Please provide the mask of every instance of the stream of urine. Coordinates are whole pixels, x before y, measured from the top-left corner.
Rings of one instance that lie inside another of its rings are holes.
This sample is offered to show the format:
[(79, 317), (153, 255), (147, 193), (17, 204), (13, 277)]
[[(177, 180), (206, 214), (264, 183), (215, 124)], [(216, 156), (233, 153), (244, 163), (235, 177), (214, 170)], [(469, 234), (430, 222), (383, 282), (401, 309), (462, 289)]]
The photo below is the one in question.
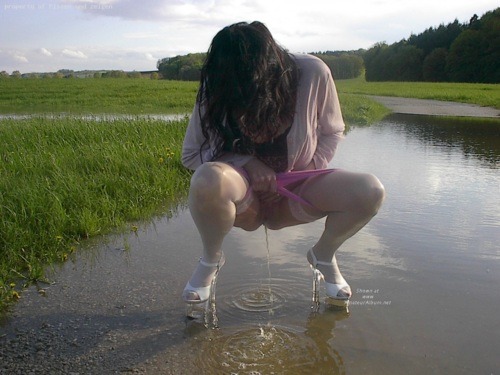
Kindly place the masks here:
[(274, 297), (272, 291), (272, 284), (271, 286), (272, 280), (270, 266), (270, 248), (269, 243), (268, 228), (264, 225), (265, 231), (266, 242), (267, 254), (267, 259), (268, 281), (268, 293), (270, 301), (269, 308), (269, 315), (273, 315), (274, 313), (273, 307), (274, 305)]

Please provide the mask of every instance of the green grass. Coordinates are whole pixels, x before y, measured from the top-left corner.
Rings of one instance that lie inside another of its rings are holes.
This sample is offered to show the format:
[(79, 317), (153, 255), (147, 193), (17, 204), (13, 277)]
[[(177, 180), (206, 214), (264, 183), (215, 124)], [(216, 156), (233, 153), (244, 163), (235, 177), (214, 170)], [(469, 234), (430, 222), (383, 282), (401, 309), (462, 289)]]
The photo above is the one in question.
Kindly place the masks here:
[[(198, 83), (194, 82), (120, 78), (112, 79), (6, 79), (0, 80), (0, 113), (7, 114), (44, 114), (51, 113), (82, 114), (159, 114), (190, 113), (195, 100)], [(341, 94), (340, 98), (346, 123), (351, 124), (365, 124), (373, 122), (383, 117), (388, 111), (381, 105), (365, 98), (361, 95), (353, 95), (349, 93)]]
[[(74, 114), (157, 114), (190, 113), (195, 99), (198, 83), (192, 82), (122, 78), (110, 79), (0, 79), (0, 113), (7, 114), (65, 113)], [(500, 84), (443, 83), (417, 82), (366, 82), (364, 78), (360, 78), (336, 81), (345, 121), (349, 124), (362, 124), (371, 123), (378, 120), (388, 113), (384, 107), (370, 100), (366, 95), (396, 96), (462, 102), (494, 107), (500, 109)]]
[(36, 117), (22, 120), (2, 120), (0, 126), (0, 307), (18, 296), (18, 282), (29, 283), (43, 278), (45, 266), (55, 262), (65, 260), (81, 239), (107, 233), (116, 228), (123, 228), (127, 223), (159, 214), (166, 214), (168, 210), (185, 197), (188, 187), (190, 173), (180, 165), (181, 146), (187, 121), (169, 122), (147, 119), (138, 119), (107, 121), (92, 121), (69, 117), (59, 118)]
[(87, 114), (91, 113), (142, 114), (185, 113), (191, 111), (195, 98), (198, 86), (197, 82), (188, 82), (144, 79), (116, 78), (106, 79), (0, 79), (0, 113), (17, 114), (56, 113)]
[(368, 125), (381, 119), (391, 112), (382, 105), (361, 95), (358, 95), (346, 93), (339, 93), (339, 99), (344, 120), (347, 127), (355, 125)]
[(345, 80), (340, 80), (336, 82), (337, 89), (341, 97), (346, 94), (357, 95), (376, 95), (438, 100), (460, 102), (492, 107), (500, 109), (500, 84), (453, 83), (411, 82), (366, 82), (361, 76), (360, 78)]

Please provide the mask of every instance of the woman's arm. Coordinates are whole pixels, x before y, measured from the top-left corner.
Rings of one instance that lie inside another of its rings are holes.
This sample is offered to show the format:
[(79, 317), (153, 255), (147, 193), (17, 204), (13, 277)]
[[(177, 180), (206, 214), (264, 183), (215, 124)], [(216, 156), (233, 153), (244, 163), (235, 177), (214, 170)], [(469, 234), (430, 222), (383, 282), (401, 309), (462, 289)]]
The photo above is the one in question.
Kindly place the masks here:
[(318, 92), (317, 115), (318, 126), (317, 128), (318, 136), (317, 147), (313, 159), (316, 169), (322, 169), (327, 167), (329, 162), (333, 159), (335, 153), (339, 142), (343, 137), (345, 126), (342, 116), (341, 109), (334, 81), (329, 69), (325, 66), (328, 70), (325, 74), (324, 78), (320, 83)]
[(253, 157), (248, 155), (243, 155), (230, 152), (227, 152), (221, 155), (215, 160), (214, 159), (214, 146), (212, 142), (206, 140), (202, 132), (201, 121), (198, 102), (194, 108), (187, 128), (183, 144), (181, 160), (182, 164), (187, 168), (194, 170), (203, 163), (208, 161), (221, 161), (239, 167), (245, 165)]
[(181, 161), (183, 165), (187, 168), (194, 170), (205, 161), (208, 161), (212, 159), (212, 151), (208, 142), (205, 142), (205, 138), (202, 132), (201, 125), (201, 121), (199, 111), (199, 105), (196, 104), (191, 115), (184, 139), (182, 150)]

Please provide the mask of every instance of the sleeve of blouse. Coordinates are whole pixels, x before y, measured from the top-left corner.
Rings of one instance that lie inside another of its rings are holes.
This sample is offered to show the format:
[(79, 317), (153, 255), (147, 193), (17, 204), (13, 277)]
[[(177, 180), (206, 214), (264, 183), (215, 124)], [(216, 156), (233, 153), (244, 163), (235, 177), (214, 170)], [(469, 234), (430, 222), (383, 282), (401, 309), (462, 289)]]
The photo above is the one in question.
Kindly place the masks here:
[(194, 107), (192, 114), (189, 121), (183, 143), (181, 159), (182, 164), (187, 168), (194, 170), (200, 165), (202, 164), (202, 161), (207, 161), (212, 159), (212, 151), (210, 147), (209, 142), (205, 142), (205, 138), (202, 132), (200, 115), (199, 110), (199, 106), (197, 103)]
[(342, 115), (339, 101), (334, 81), (329, 68), (325, 66), (325, 72), (323, 78), (320, 82), (318, 90), (318, 103), (317, 107), (318, 113), (318, 136), (317, 147), (313, 158), (316, 169), (322, 169), (327, 167), (329, 163), (333, 158), (339, 142), (343, 137), (345, 126)]
[[(183, 143), (181, 161), (184, 167), (194, 170), (199, 167), (202, 163), (209, 161), (213, 161), (213, 155), (214, 153), (212, 143), (208, 141), (206, 141), (202, 131), (200, 113), (198, 104), (196, 104), (193, 110), (186, 132)], [(247, 163), (253, 156), (244, 155), (227, 152), (217, 158), (217, 161), (221, 161), (235, 166), (240, 167)]]

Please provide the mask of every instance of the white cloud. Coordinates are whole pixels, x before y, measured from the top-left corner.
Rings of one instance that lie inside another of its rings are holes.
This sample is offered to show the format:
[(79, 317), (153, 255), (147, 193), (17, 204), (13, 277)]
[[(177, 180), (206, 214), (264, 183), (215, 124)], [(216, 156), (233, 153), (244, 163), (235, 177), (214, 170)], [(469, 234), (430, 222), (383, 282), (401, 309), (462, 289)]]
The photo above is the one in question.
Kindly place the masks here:
[(0, 71), (10, 71), (19, 70), (23, 73), (38, 72), (54, 72), (60, 69), (83, 70), (102, 70), (100, 69), (132, 71), (154, 70), (159, 59), (170, 56), (174, 56), (182, 53), (178, 51), (139, 47), (130, 48), (86, 47), (78, 50), (74, 48), (56, 49), (51, 49), (52, 58), (48, 58), (41, 53), (41, 49), (4, 49), (0, 50)]
[(157, 38), (161, 35), (160, 34), (152, 32), (136, 32), (132, 33), (127, 33), (123, 34), (123, 37), (129, 39), (148, 39)]
[[(329, 0), (272, 0), (50, 0), (47, 4), (60, 5), (65, 11), (57, 12), (47, 9), (28, 13), (19, 11), (10, 13), (0, 25), (0, 35), (6, 34), (13, 36), (3, 43), (0, 55), (0, 70), (51, 71), (62, 68), (77, 69), (104, 69), (147, 70), (154, 69), (155, 62), (161, 58), (197, 52), (206, 52), (213, 37), (221, 28), (234, 22), (259, 20), (267, 25), (277, 41), (292, 52), (313, 52), (329, 50), (346, 50), (370, 47), (377, 42), (393, 43), (432, 26), (452, 22), (457, 18), (461, 22), (466, 22), (476, 12), (480, 17), (485, 11), (494, 9), (498, 6), (494, 0), (477, 0), (473, 2), (462, 0), (422, 0), (418, 3), (404, 1), (399, 3), (388, 0), (352, 0), (341, 2)], [(429, 14), (425, 9), (434, 9)]]
[(60, 3), (67, 4), (81, 10), (88, 10), (95, 9), (93, 10), (102, 9), (100, 10), (107, 9), (112, 9), (114, 4), (119, 2), (122, 0), (59, 0)]
[(62, 52), (63, 55), (69, 57), (80, 59), (87, 59), (88, 57), (81, 51), (77, 50), (63, 49)]
[(42, 55), (50, 57), (52, 56), (52, 53), (48, 50), (46, 48), (42, 48), (39, 50)]
[(151, 53), (147, 53), (145, 54), (146, 60), (151, 61), (155, 61), (155, 62), (159, 60), (159, 59), (154, 57)]
[(25, 56), (18, 54), (14, 54), (13, 57), (15, 61), (23, 63), (28, 63), (29, 61)]
[[(243, 0), (144, 0), (140, 1), (134, 0), (59, 0), (64, 3), (69, 4), (74, 8), (86, 13), (97, 14), (104, 16), (115, 17), (127, 20), (140, 20), (150, 22), (170, 22), (194, 24), (205, 24), (214, 22), (219, 25), (223, 25), (233, 22), (235, 15), (243, 15), (244, 19), (250, 12), (254, 14), (260, 9), (260, 5)], [(277, 1), (283, 3), (283, 0)]]

